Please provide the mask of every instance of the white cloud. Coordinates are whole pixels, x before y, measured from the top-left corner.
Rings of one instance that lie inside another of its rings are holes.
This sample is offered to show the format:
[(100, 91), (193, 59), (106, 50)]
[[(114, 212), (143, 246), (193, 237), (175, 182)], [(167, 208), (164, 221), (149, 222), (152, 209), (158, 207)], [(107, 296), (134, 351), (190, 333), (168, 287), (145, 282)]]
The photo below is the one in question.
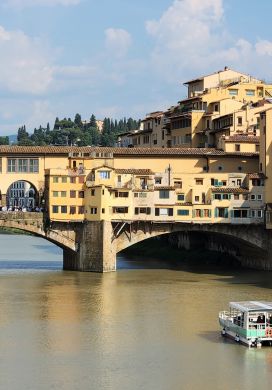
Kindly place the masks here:
[[(155, 45), (151, 55), (151, 59), (152, 69), (156, 71), (160, 74), (167, 75), (168, 81), (176, 83), (178, 79), (184, 80), (188, 77), (194, 76), (200, 72), (215, 71), (226, 65), (236, 68), (241, 71), (250, 72), (264, 72), (264, 75), (271, 71), (272, 42), (266, 41), (250, 42), (242, 37), (236, 38), (229, 33), (224, 23), (224, 5), (223, 0), (174, 0), (172, 4), (162, 15), (158, 20), (146, 21), (146, 29), (149, 35), (154, 39)], [(265, 65), (264, 60), (265, 56), (269, 62), (269, 66)]]
[(20, 8), (30, 7), (39, 6), (58, 6), (56, 5), (66, 6), (75, 5), (79, 4), (81, 0), (4, 0), (4, 5), (9, 7)]
[(110, 51), (111, 53), (117, 57), (124, 57), (127, 52), (132, 42), (131, 37), (131, 35), (125, 30), (123, 29), (109, 28), (105, 30), (105, 43), (106, 49)]
[(44, 93), (49, 87), (52, 81), (53, 71), (51, 64), (51, 58), (53, 54), (47, 47), (46, 43), (37, 38), (31, 38), (21, 31), (8, 31), (0, 26), (0, 50), (1, 54), (0, 71), (0, 87), (9, 91), (36, 94)]

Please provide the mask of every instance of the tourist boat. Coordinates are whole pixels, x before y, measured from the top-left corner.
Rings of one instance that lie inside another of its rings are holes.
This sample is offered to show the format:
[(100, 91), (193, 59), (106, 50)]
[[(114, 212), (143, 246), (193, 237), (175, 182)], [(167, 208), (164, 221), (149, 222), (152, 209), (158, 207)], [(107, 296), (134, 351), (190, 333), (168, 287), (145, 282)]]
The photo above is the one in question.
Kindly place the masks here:
[(222, 331), (221, 332), (222, 336), (226, 336), (231, 338), (238, 342), (251, 347), (260, 347), (264, 345), (268, 345), (272, 346), (272, 302), (258, 301), (245, 301), (241, 302), (230, 302), (229, 307), (230, 307), (229, 311), (223, 311), (219, 313), (219, 322), (222, 327)]

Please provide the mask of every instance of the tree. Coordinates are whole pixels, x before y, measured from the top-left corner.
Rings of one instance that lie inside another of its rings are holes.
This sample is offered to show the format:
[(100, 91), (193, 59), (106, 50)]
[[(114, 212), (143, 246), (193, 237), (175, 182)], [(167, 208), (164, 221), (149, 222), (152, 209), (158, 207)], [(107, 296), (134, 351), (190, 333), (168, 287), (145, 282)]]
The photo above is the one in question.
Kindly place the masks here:
[(0, 136), (0, 145), (9, 145), (9, 137), (7, 136)]
[(82, 127), (82, 124), (81, 115), (77, 113), (75, 116), (74, 123), (77, 127)]

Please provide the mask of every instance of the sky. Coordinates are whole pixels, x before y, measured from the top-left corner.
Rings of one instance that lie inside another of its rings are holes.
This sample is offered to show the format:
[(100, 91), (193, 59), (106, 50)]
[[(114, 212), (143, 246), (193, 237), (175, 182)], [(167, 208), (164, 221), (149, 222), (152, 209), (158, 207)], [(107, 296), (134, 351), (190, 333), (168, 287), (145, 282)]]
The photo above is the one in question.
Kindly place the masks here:
[(30, 134), (35, 127), (46, 126), (48, 121), (52, 127), (56, 118), (73, 117), (79, 112), (84, 120), (94, 114), (98, 120), (108, 116), (117, 119), (124, 117), (142, 118), (149, 112), (166, 109), (187, 95), (183, 83), (193, 78), (220, 70), (226, 66), (242, 72), (251, 74), (268, 82), (272, 79), (272, 45), (271, 24), (272, 0), (260, 0), (256, 2), (245, 0), (40, 0), (0, 0), (0, 135), (16, 134), (19, 127), (25, 124)]

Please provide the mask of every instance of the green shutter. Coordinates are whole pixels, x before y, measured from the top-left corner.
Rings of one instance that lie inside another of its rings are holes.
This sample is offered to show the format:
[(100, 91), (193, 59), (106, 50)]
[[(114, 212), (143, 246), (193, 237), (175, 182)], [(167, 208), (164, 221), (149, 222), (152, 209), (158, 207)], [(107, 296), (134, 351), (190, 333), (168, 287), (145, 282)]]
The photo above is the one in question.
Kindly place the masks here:
[(215, 208), (214, 214), (216, 219), (218, 216), (218, 208)]

